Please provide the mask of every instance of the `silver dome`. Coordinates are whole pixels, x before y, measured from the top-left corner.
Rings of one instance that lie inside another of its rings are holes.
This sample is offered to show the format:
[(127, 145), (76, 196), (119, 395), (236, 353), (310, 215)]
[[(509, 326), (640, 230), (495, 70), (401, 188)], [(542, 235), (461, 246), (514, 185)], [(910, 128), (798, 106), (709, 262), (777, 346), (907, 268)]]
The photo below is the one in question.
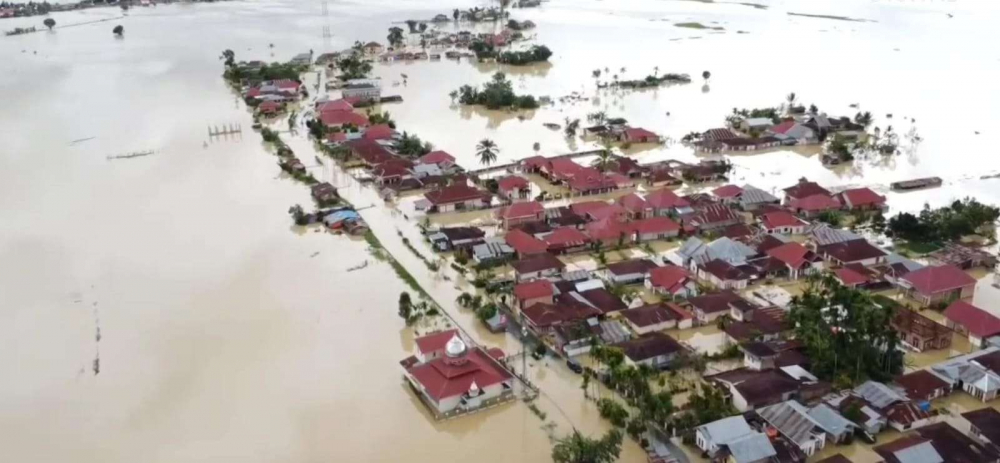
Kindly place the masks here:
[(459, 357), (465, 354), (467, 346), (466, 346), (465, 342), (461, 340), (459, 336), (456, 333), (447, 343), (445, 349), (446, 353), (448, 357)]

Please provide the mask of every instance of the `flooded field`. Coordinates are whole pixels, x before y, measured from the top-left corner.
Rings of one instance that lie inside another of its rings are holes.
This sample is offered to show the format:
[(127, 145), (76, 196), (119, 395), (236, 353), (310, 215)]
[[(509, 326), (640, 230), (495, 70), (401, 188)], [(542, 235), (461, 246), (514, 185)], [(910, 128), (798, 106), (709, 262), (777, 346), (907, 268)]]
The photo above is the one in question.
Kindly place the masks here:
[[(325, 17), (319, 2), (265, 0), (133, 9), (125, 18), (74, 27), (64, 26), (121, 16), (111, 8), (56, 14), (57, 30), (0, 39), (0, 266), (0, 358), (8, 367), (0, 388), (0, 423), (6, 454), (23, 461), (170, 462), (226, 458), (247, 461), (549, 461), (548, 422), (559, 435), (575, 427), (593, 435), (608, 429), (591, 403), (583, 401), (579, 377), (552, 361), (531, 363), (528, 375), (542, 387), (545, 423), (520, 403), (446, 423), (435, 423), (401, 381), (397, 361), (411, 352), (413, 335), (396, 316), (396, 298), (407, 288), (387, 265), (374, 262), (363, 241), (292, 227), (287, 208), (310, 202), (308, 189), (283, 176), (255, 133), (247, 109), (222, 81), (219, 53), (229, 47), (241, 59), (285, 60), (300, 52), (342, 49), (357, 40), (384, 40), (389, 23), (480, 5), (470, 0), (432, 6), (412, 0), (330, 3)], [(1000, 203), (1000, 180), (978, 179), (1000, 169), (992, 142), (998, 122), (996, 93), (983, 90), (1000, 78), (999, 58), (981, 52), (999, 7), (988, 2), (912, 4), (828, 1), (780, 2), (767, 9), (699, 2), (554, 0), (539, 8), (512, 13), (538, 23), (537, 40), (556, 51), (548, 66), (506, 68), (519, 92), (558, 98), (577, 91), (582, 98), (521, 114), (455, 107), (446, 94), (461, 85), (485, 82), (498, 66), (446, 61), (376, 65), (388, 93), (403, 95), (404, 103), (385, 106), (400, 127), (454, 154), (462, 165), (475, 168), (474, 146), (484, 136), (499, 143), (501, 163), (534, 155), (560, 153), (594, 146), (541, 126), (600, 110), (677, 139), (687, 132), (718, 126), (732, 107), (778, 105), (789, 91), (831, 113), (854, 113), (853, 102), (904, 133), (915, 125), (924, 141), (898, 158), (867, 160), (835, 172), (821, 167), (815, 155), (786, 151), (735, 157), (736, 181), (777, 189), (804, 175), (835, 185), (878, 185), (915, 176), (940, 175), (944, 188), (890, 196), (894, 208), (912, 209), (966, 195)], [(476, 339), (515, 353), (521, 348), (514, 339), (489, 333), (451, 302), (464, 288), (429, 271), (398, 239), (399, 232), (430, 256), (405, 213), (379, 206), (362, 214), (385, 245)], [(606, 67), (625, 78), (640, 78), (652, 72), (712, 73), (711, 80), (635, 93), (597, 92), (591, 70)], [(376, 195), (333, 167), (304, 157), (314, 175), (332, 181), (357, 206), (381, 205)], [(697, 159), (689, 148), (677, 144), (628, 150), (641, 162)], [(715, 350), (719, 333), (706, 329), (686, 341)], [(208, 138), (209, 126), (240, 125), (242, 135)], [(0, 19), (2, 30), (41, 24), (42, 18)], [(792, 15), (787, 12), (867, 18), (866, 24)], [(285, 138), (299, 154), (312, 149), (302, 133)], [(643, 461), (640, 449), (628, 442), (621, 461)], [(675, 24), (695, 21), (725, 30), (695, 30)], [(151, 156), (114, 160), (108, 157), (151, 151)], [(115, 40), (110, 29), (120, 22), (125, 38)], [(345, 269), (368, 260), (373, 264), (355, 273)], [(660, 253), (679, 243), (653, 246)]]

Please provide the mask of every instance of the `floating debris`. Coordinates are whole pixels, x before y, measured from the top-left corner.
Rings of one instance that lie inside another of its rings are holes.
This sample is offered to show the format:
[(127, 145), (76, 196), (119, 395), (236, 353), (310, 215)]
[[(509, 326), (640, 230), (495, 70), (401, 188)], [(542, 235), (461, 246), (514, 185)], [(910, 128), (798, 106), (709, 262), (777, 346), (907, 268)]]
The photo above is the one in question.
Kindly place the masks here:
[(369, 260), (365, 260), (363, 263), (353, 267), (348, 268), (346, 271), (351, 272), (363, 269), (367, 267), (369, 262), (367, 261)]
[(86, 137), (88, 138), (84, 138), (73, 140), (68, 144), (72, 145), (95, 139), (97, 137)]
[(150, 156), (156, 153), (152, 150), (146, 151), (139, 151), (125, 154), (117, 155), (111, 155), (107, 156), (107, 160), (130, 159), (139, 157)]

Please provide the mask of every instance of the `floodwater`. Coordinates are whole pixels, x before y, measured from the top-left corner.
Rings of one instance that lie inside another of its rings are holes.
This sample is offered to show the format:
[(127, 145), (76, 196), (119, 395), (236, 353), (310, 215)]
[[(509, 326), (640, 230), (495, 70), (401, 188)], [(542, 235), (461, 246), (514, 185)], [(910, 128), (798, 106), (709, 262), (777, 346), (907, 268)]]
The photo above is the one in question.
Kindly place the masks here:
[[(362, 241), (292, 227), (286, 212), (291, 204), (309, 204), (308, 189), (280, 175), (274, 159), (250, 130), (250, 114), (221, 81), (220, 51), (229, 47), (242, 59), (287, 59), (302, 51), (344, 49), (356, 40), (384, 40), (389, 23), (477, 4), (469, 0), (438, 7), (415, 1), (331, 2), (324, 17), (321, 2), (263, 0), (134, 9), (123, 19), (0, 39), (0, 302), (0, 359), (7, 367), (0, 389), (0, 431), (7, 456), (26, 461), (124, 462), (235, 459), (246, 461), (547, 461), (551, 446), (543, 422), (520, 403), (445, 423), (434, 423), (401, 381), (397, 361), (411, 352), (413, 335), (394, 314), (398, 293), (407, 289), (387, 265), (374, 262)], [(485, 82), (496, 67), (444, 61), (376, 66), (388, 92), (403, 95), (405, 103), (387, 106), (399, 126), (456, 155), (462, 164), (473, 168), (475, 142), (487, 136), (501, 145), (500, 163), (529, 156), (536, 141), (547, 155), (590, 146), (540, 125), (601, 110), (678, 139), (685, 133), (718, 125), (733, 106), (777, 105), (790, 91), (832, 113), (853, 112), (851, 102), (875, 113), (881, 126), (891, 111), (899, 133), (910, 129), (903, 116), (913, 118), (923, 141), (912, 153), (835, 172), (821, 168), (817, 159), (786, 151), (734, 158), (738, 176), (766, 188), (780, 187), (802, 175), (833, 184), (877, 184), (926, 174), (945, 177), (945, 188), (890, 197), (895, 208), (910, 208), (967, 195), (998, 202), (1000, 180), (977, 180), (1000, 167), (991, 149), (998, 97), (988, 86), (1000, 77), (999, 57), (984, 48), (998, 6), (987, 2), (910, 4), (830, 1), (776, 2), (768, 9), (698, 2), (554, 0), (539, 9), (514, 11), (515, 18), (535, 20), (537, 40), (556, 51), (550, 66), (509, 70), (518, 91), (557, 98), (576, 91), (590, 100), (544, 108), (521, 115), (453, 107), (446, 93), (464, 84)], [(423, 265), (398, 239), (397, 229), (429, 257), (413, 223), (395, 211), (380, 206), (362, 213), (386, 246), (475, 339), (517, 353), (517, 340), (488, 333), (450, 302), (464, 289)], [(553, 360), (529, 366), (529, 376), (544, 390), (539, 406), (560, 435), (574, 426), (593, 435), (608, 429), (579, 389), (579, 378)], [(595, 92), (591, 69), (607, 67), (628, 78), (641, 78), (654, 69), (694, 75), (695, 83), (636, 93)], [(317, 176), (333, 181), (357, 205), (379, 204), (377, 196), (329, 165), (312, 162), (309, 143), (302, 135), (285, 137)], [(687, 147), (635, 147), (638, 160), (696, 159)], [(109, 8), (54, 15), (60, 26), (118, 17), (121, 12)], [(862, 23), (788, 16), (787, 11), (860, 17), (877, 21)], [(209, 139), (208, 126), (242, 124), (243, 135)], [(673, 23), (693, 20), (726, 28), (723, 32), (677, 28)], [(0, 21), (0, 29), (40, 25), (41, 17)], [(641, 450), (627, 442), (621, 461), (642, 461)], [(152, 156), (110, 161), (108, 156), (153, 150)], [(111, 36), (115, 23), (126, 27), (123, 40)], [(373, 264), (359, 272), (345, 270), (366, 260)], [(707, 69), (713, 74), (706, 88), (698, 76)], [(390, 85), (407, 73), (407, 85)]]

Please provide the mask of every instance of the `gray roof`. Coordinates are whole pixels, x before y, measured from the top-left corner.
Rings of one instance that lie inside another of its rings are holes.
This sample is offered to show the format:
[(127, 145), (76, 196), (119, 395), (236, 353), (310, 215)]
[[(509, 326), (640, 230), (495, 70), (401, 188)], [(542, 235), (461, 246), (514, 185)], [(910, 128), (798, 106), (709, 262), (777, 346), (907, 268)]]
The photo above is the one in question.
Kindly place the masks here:
[(808, 413), (827, 433), (837, 436), (841, 435), (857, 427), (857, 425), (845, 418), (839, 413), (825, 404), (822, 403), (809, 409)]
[(905, 257), (895, 253), (889, 253), (886, 258), (886, 263), (890, 265), (897, 264), (897, 263), (901, 264), (909, 271), (913, 271), (918, 270), (924, 267), (924, 265), (906, 258)]
[(942, 463), (945, 461), (942, 457), (936, 450), (930, 441), (926, 441), (916, 445), (893, 452), (893, 455), (902, 463)]
[(473, 248), (474, 259), (479, 260), (495, 258), (513, 254), (514, 250), (501, 238), (489, 238), (482, 244), (475, 245)]
[(742, 415), (737, 415), (708, 423), (697, 428), (703, 434), (710, 444), (719, 445), (725, 445), (748, 435), (754, 433)]
[(814, 242), (820, 246), (856, 240), (864, 237), (849, 230), (831, 227), (827, 224), (819, 223), (809, 232)]
[(756, 254), (756, 250), (742, 243), (726, 237), (720, 238), (710, 243), (706, 244), (700, 239), (691, 237), (675, 252), (684, 259), (686, 265), (691, 259), (698, 263), (705, 263), (715, 259), (723, 260), (731, 264), (741, 264), (745, 262), (747, 258)]
[(747, 205), (773, 203), (780, 202), (780, 199), (764, 190), (758, 188), (748, 184), (742, 187), (743, 191), (740, 197), (740, 201), (741, 205)]
[(746, 126), (755, 127), (763, 126), (770, 127), (774, 125), (774, 124), (772, 119), (764, 117), (759, 117), (757, 118), (749, 118), (745, 120)]
[(885, 384), (869, 380), (855, 388), (853, 391), (875, 407), (881, 409), (899, 401), (905, 401), (909, 399), (906, 396), (890, 388)]
[(786, 132), (785, 135), (796, 139), (803, 139), (812, 138), (814, 135), (814, 131), (808, 127), (802, 124), (796, 124)]
[(734, 460), (738, 463), (748, 463), (755, 462), (775, 456), (777, 453), (771, 443), (767, 436), (762, 433), (752, 433), (729, 443), (727, 446)]
[(757, 410), (758, 414), (769, 423), (780, 431), (783, 435), (796, 444), (800, 445), (812, 437), (814, 430), (821, 427), (808, 413), (806, 408), (794, 400), (790, 400)]

